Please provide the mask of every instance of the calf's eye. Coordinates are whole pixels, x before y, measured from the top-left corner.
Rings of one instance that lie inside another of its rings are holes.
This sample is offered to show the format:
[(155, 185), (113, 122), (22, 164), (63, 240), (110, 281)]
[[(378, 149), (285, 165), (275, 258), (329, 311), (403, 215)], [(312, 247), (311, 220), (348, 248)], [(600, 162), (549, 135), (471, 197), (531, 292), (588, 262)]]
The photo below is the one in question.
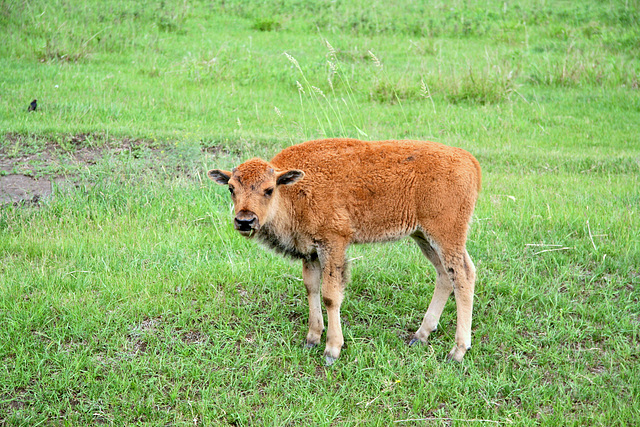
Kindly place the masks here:
[(231, 195), (235, 194), (234, 193), (234, 188), (230, 186), (229, 185), (228, 189)]
[(272, 188), (269, 188), (265, 189), (264, 193), (266, 197), (270, 197), (272, 194), (274, 189)]

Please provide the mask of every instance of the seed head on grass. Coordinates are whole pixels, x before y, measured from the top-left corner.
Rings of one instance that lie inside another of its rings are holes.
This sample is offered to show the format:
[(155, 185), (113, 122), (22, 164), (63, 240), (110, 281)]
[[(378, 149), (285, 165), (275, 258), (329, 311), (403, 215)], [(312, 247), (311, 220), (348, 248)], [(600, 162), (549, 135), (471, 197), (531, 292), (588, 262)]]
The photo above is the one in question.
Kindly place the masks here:
[(333, 78), (337, 72), (337, 66), (334, 62), (328, 61), (327, 60), (329, 67), (329, 73), (327, 79), (330, 87), (333, 92), (334, 89), (333, 82)]
[(288, 59), (298, 70), (298, 71), (302, 73), (301, 67), (300, 66), (297, 60), (292, 56), (286, 52), (284, 52), (284, 54)]
[(421, 79), (420, 94), (421, 96), (425, 98), (429, 98), (430, 96), (428, 89), (424, 80), (425, 79)]
[(328, 40), (325, 40), (325, 43), (327, 48), (329, 52), (330, 57), (335, 59), (336, 55), (336, 51), (333, 47), (329, 42)]
[(312, 90), (321, 96), (326, 99), (326, 97), (323, 91), (319, 88), (315, 86), (311, 86)]
[(428, 99), (431, 101), (432, 107), (435, 115), (436, 111), (435, 104), (431, 95), (430, 91), (428, 86), (422, 77), (421, 79), (420, 94), (423, 98)]
[(377, 67), (381, 69), (383, 68), (383, 64), (381, 62), (374, 53), (370, 50), (368, 50), (368, 53), (371, 58), (376, 66)]

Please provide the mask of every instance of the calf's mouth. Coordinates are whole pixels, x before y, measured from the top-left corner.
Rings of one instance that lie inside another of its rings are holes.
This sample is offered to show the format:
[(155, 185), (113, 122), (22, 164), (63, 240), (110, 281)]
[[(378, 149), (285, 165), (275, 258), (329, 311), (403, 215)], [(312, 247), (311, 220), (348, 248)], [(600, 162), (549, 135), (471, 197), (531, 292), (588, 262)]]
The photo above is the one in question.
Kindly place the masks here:
[(239, 212), (234, 219), (234, 226), (237, 231), (242, 235), (247, 237), (251, 237), (260, 227), (260, 225), (257, 217), (254, 213), (249, 211), (244, 210)]

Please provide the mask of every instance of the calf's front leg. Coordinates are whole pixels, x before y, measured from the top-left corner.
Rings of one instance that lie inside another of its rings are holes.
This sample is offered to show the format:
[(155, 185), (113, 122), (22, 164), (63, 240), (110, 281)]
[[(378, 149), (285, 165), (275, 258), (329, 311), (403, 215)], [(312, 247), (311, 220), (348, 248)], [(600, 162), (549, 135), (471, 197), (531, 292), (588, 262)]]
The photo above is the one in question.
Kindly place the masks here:
[(316, 258), (311, 260), (303, 260), (303, 279), (307, 292), (309, 307), (309, 330), (306, 339), (305, 347), (309, 348), (314, 347), (320, 343), (321, 337), (324, 327), (321, 304), (321, 296), (320, 292), (321, 288), (322, 270), (319, 260)]
[(321, 260), (322, 264), (322, 297), (327, 313), (328, 323), (325, 352), (324, 350), (325, 364), (328, 366), (332, 365), (339, 357), (344, 340), (341, 328), (340, 311), (340, 307), (343, 300), (343, 291), (347, 276), (347, 267), (344, 255), (344, 250), (329, 253)]

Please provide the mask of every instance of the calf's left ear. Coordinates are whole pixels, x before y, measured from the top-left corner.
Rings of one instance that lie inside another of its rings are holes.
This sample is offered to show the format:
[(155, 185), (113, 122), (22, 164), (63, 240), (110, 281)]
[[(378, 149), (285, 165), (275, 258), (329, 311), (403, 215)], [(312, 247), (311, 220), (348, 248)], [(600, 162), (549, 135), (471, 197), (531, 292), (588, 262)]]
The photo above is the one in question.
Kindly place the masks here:
[(278, 173), (276, 180), (276, 185), (287, 185), (292, 184), (300, 180), (304, 177), (304, 172), (300, 170), (294, 170), (290, 170)]
[(213, 169), (214, 170), (209, 170), (207, 174), (208, 177), (213, 180), (217, 183), (223, 185), (227, 185), (232, 173), (228, 171)]

